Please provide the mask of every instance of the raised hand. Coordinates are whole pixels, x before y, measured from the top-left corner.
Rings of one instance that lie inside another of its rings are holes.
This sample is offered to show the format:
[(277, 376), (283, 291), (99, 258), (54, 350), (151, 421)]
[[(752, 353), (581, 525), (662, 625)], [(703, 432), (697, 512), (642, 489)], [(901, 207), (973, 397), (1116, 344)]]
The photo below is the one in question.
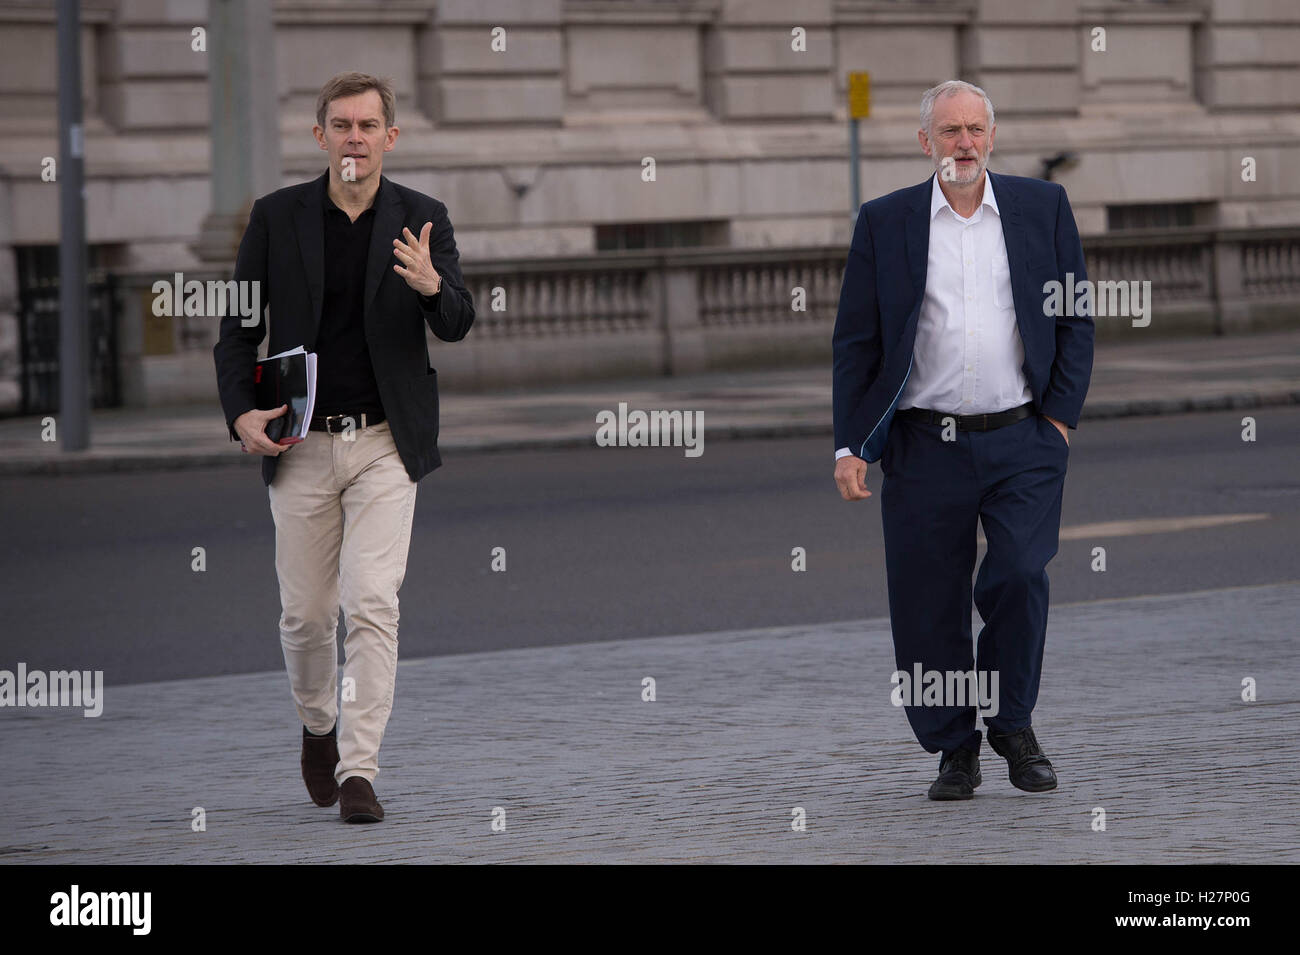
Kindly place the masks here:
[(413, 289), (425, 296), (433, 296), (440, 290), (441, 278), (432, 265), (429, 250), (429, 238), (432, 228), (432, 222), (425, 222), (418, 239), (406, 226), (402, 228), (404, 239), (394, 239), (394, 253), (401, 264), (394, 265), (394, 269), (407, 283)]

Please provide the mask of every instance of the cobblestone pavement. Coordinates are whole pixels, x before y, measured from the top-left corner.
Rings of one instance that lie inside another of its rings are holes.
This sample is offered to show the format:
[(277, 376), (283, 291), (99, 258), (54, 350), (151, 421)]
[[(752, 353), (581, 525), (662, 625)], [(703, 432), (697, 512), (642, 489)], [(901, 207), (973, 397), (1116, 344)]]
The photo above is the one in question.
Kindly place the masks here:
[[(0, 824), (0, 862), (108, 863), (431, 862), (1299, 862), (1300, 665), (1295, 654), (1300, 582), (1285, 584), (1060, 606), (1052, 610), (1036, 730), (1062, 781), (1057, 792), (1030, 795), (1010, 787), (1004, 762), (984, 746), (984, 782), (973, 801), (935, 804), (924, 797), (939, 761), (913, 742), (903, 711), (889, 704), (892, 654), (886, 621), (876, 620), (554, 647), (403, 661), (376, 788), (388, 815), (379, 826), (344, 826), (335, 809), (312, 806), (298, 774), (298, 727), (283, 672), (109, 687), (101, 718), (66, 709), (0, 709), (0, 746), (7, 772)], [(1258, 701), (1242, 702), (1242, 680), (1257, 680)], [(642, 702), (642, 679), (656, 680), (656, 701)], [(191, 831), (192, 810), (206, 811), (206, 832)], [(790, 827), (795, 806), (806, 811), (806, 832)], [(505, 832), (490, 830), (495, 807), (505, 809)], [(1106, 831), (1092, 829), (1096, 807), (1105, 810)]]

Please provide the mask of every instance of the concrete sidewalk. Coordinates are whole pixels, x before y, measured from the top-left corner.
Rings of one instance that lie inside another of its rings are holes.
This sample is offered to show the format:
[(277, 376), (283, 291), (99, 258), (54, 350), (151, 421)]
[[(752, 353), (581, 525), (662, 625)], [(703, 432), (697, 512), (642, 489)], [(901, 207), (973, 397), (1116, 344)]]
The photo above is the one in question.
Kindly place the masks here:
[[(440, 448), (451, 453), (593, 445), (597, 412), (626, 402), (630, 409), (703, 410), (706, 441), (738, 437), (831, 436), (831, 379), (829, 366), (791, 370), (742, 372), (590, 383), (516, 393), (460, 394), (446, 388), (441, 396)], [(1259, 407), (1300, 402), (1300, 331), (1226, 338), (1163, 339), (1135, 344), (1099, 344), (1084, 418)], [(41, 442), (41, 417), (0, 419), (0, 475), (231, 465), (254, 467), (259, 463), (228, 440), (219, 406), (214, 404), (98, 411), (93, 414), (90, 451), (65, 453), (54, 443)]]
[[(983, 748), (983, 784), (972, 802), (935, 804), (924, 797), (939, 762), (914, 743), (903, 711), (889, 704), (893, 655), (886, 621), (878, 620), (485, 653), (402, 662), (376, 788), (388, 816), (379, 826), (346, 826), (334, 809), (312, 806), (298, 774), (299, 729), (283, 672), (107, 687), (101, 717), (84, 719), (79, 709), (0, 709), (0, 744), (9, 770), (0, 829), (0, 863), (572, 862), (954, 862), (1225, 863), (1300, 862), (1300, 800), (1293, 769), (1300, 757), (1300, 662), (1293, 651), (1300, 582), (1054, 607), (1035, 727), (1062, 780), (1058, 791), (1031, 796), (1010, 786), (1004, 761)], [(1258, 702), (1240, 700), (1245, 677), (1258, 681)], [(642, 679), (655, 678), (657, 700), (642, 702)], [(190, 829), (195, 806), (206, 812), (206, 831)], [(795, 807), (806, 812), (807, 831), (791, 830)], [(490, 829), (496, 808), (504, 810), (505, 832)], [(1105, 811), (1105, 831), (1092, 828), (1098, 808)]]

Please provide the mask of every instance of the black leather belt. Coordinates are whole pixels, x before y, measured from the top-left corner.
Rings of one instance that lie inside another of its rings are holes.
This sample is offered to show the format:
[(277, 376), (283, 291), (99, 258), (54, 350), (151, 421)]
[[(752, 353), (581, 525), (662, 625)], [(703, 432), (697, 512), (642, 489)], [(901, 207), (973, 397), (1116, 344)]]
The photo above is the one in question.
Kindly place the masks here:
[(896, 412), (894, 417), (942, 426), (947, 426), (950, 420), (955, 421), (956, 429), (960, 431), (987, 431), (1006, 426), (1035, 414), (1034, 405), (1030, 402), (1006, 411), (984, 414), (960, 415), (916, 408), (903, 409)]
[(313, 416), (309, 426), (309, 430), (330, 433), (340, 433), (346, 430), (348, 420), (352, 420), (354, 429), (359, 429), (375, 425), (385, 420), (385, 415), (382, 411), (372, 413), (344, 414), (325, 416)]

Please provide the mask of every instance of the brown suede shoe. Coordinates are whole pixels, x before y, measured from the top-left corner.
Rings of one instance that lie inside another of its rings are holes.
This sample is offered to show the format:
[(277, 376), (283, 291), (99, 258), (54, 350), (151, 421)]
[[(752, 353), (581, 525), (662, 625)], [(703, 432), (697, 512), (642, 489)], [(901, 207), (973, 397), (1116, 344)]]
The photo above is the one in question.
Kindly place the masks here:
[(304, 726), (301, 760), (301, 771), (311, 799), (316, 805), (324, 807), (332, 806), (339, 799), (339, 788), (335, 780), (335, 773), (339, 759), (337, 744), (337, 724), (327, 736), (310, 736)]
[(340, 814), (343, 821), (349, 823), (369, 823), (383, 821), (384, 813), (369, 781), (363, 777), (352, 776), (346, 778), (339, 788), (339, 796)]

